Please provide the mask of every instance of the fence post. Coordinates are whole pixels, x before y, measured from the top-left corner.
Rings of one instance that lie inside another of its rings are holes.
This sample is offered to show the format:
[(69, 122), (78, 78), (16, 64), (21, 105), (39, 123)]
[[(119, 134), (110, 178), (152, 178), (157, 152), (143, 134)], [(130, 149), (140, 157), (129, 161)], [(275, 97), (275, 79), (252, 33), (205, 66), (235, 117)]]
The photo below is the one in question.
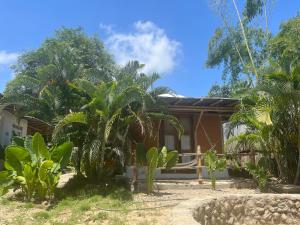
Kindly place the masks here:
[(197, 147), (197, 163), (198, 161), (197, 165), (198, 169), (197, 167), (198, 182), (200, 184), (204, 183), (203, 182), (202, 175), (202, 164), (201, 159), (202, 161), (201, 154), (201, 148), (199, 144)]

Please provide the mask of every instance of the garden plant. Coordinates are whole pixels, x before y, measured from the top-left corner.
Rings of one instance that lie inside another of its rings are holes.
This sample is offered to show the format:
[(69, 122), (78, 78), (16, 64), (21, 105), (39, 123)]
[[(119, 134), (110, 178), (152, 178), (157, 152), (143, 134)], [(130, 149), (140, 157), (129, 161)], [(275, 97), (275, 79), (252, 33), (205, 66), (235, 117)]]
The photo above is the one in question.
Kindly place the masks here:
[(3, 186), (3, 190), (2, 195), (6, 193), (11, 188), (20, 189), (24, 194), (27, 201), (34, 199), (43, 200), (47, 198), (53, 200), (55, 189), (59, 181), (61, 169), (68, 165), (73, 146), (72, 142), (67, 142), (49, 149), (46, 145), (42, 136), (40, 133), (35, 133), (33, 137), (28, 136), (21, 141), (15, 142), (11, 145), (7, 146), (5, 150), (5, 160), (4, 165), (6, 170), (0, 172), (0, 182)]

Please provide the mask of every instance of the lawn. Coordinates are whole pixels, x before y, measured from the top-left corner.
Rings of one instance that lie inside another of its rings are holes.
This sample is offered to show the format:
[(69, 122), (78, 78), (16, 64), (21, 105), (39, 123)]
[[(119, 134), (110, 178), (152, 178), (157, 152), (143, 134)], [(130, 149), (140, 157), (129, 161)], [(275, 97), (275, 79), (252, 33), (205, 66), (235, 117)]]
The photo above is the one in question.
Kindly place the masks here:
[(102, 185), (85, 185), (85, 186), (72, 191), (60, 189), (57, 194), (58, 200), (54, 203), (50, 204), (46, 202), (35, 203), (22, 201), (16, 197), (10, 200), (4, 197), (0, 198), (0, 224), (49, 224), (53, 225), (66, 224), (105, 224), (118, 225), (133, 224), (144, 225), (157, 224), (158, 221), (154, 218), (160, 216), (160, 209), (144, 209), (148, 204), (143, 201), (138, 201), (134, 200), (134, 195), (127, 189), (123, 187), (118, 187), (115, 185), (111, 185), (106, 187)]

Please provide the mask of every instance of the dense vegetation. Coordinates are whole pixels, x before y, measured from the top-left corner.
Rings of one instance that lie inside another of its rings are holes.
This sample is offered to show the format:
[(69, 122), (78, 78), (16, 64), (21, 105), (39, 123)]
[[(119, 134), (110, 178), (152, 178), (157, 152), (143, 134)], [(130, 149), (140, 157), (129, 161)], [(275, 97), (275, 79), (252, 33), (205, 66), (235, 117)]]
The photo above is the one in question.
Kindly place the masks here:
[(179, 136), (183, 129), (175, 117), (168, 115), (164, 106), (157, 97), (161, 94), (170, 93), (170, 89), (165, 87), (154, 87), (154, 83), (160, 78), (158, 74), (144, 74), (140, 72), (143, 66), (137, 62), (130, 62), (124, 67), (117, 66), (110, 55), (106, 51), (101, 41), (97, 38), (87, 37), (81, 29), (68, 29), (64, 28), (57, 31), (54, 38), (49, 38), (36, 50), (21, 55), (18, 62), (14, 67), (16, 75), (14, 79), (7, 84), (1, 104), (13, 104), (21, 106), (21, 113), (39, 118), (47, 121), (55, 127), (53, 134), (52, 144), (57, 145), (62, 144), (67, 141), (72, 141), (75, 147), (72, 152), (72, 163), (78, 173), (87, 176), (89, 182), (97, 183), (110, 179), (117, 173), (122, 173), (126, 163), (135, 151), (134, 147), (136, 143), (142, 142), (151, 135), (155, 124), (162, 120), (166, 120), (178, 130)]
[(38, 132), (33, 137), (19, 138), (14, 138), (12, 145), (9, 145), (5, 150), (5, 171), (0, 172), (0, 184), (2, 184), (3, 189), (1, 195), (6, 193), (10, 188), (19, 189), (23, 192), (26, 199), (30, 201), (32, 198), (42, 200), (44, 200), (46, 197), (51, 200), (54, 196), (55, 189), (59, 181), (61, 170), (68, 165), (73, 145), (70, 141), (57, 146), (54, 146), (50, 149), (47, 148), (43, 138)]
[[(246, 126), (246, 131), (230, 140), (231, 145), (234, 144), (236, 152), (243, 151), (258, 152), (262, 156), (257, 165), (248, 164), (248, 169), (263, 187), (268, 177), (278, 177), (280, 181), (296, 184), (300, 182), (300, 113), (300, 88), (299, 51), (300, 17), (297, 16), (282, 24), (278, 34), (272, 36), (268, 29), (267, 6), (268, 1), (245, 1), (246, 3), (241, 15), (236, 8), (237, 16), (242, 16), (235, 26), (228, 24), (225, 9), (217, 9), (224, 21), (224, 28), (218, 28), (210, 41), (207, 65), (211, 67), (224, 64), (224, 85), (214, 85), (210, 92), (210, 96), (234, 96), (242, 99), (239, 111), (232, 118), (232, 129), (242, 125)], [(255, 18), (263, 15), (266, 23), (264, 29), (252, 23)], [(225, 2), (219, 1), (219, 6)]]

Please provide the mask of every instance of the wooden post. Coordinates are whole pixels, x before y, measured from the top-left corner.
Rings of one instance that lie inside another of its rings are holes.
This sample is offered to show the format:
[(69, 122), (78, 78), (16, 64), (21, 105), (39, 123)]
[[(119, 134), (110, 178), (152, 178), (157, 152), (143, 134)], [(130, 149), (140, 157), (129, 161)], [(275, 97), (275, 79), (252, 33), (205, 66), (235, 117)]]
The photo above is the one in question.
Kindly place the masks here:
[(197, 147), (197, 159), (198, 163), (197, 164), (198, 166), (197, 171), (198, 179), (198, 183), (201, 184), (203, 183), (202, 174), (202, 169), (201, 165), (202, 167), (201, 159), (202, 161), (201, 154), (201, 148), (199, 144)]

